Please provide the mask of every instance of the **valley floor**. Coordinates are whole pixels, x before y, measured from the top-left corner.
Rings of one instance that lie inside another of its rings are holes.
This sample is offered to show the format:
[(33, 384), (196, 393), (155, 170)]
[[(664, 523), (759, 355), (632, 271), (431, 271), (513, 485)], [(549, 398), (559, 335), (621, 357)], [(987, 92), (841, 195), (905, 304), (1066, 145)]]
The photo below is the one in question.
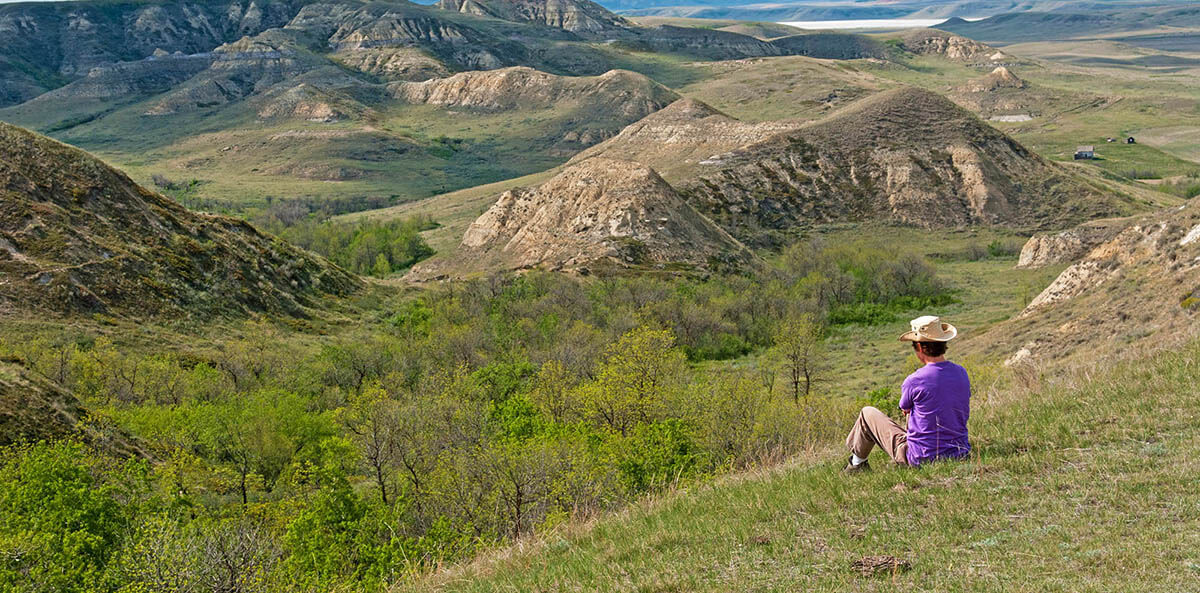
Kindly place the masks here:
[[(975, 451), (969, 462), (937, 464), (917, 470), (887, 467), (876, 451), (874, 473), (854, 476), (840, 474), (841, 450), (818, 451), (786, 468), (678, 492), (582, 528), (554, 534), (475, 563), (436, 574), (413, 585), (412, 590), (461, 591), (1031, 591), (1188, 591), (1200, 588), (1200, 405), (1200, 341), (1179, 349), (1105, 370), (1047, 379), (1045, 385), (993, 392), (977, 389), (971, 426)], [(911, 562), (911, 570), (864, 577), (851, 568), (854, 560), (886, 554)]]

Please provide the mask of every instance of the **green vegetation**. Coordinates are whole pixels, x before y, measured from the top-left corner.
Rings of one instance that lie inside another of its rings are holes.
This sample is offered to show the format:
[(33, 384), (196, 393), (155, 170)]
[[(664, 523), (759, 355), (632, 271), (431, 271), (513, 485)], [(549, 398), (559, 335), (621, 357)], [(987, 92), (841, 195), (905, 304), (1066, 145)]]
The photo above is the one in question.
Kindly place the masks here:
[(327, 221), (318, 222), (311, 218), (285, 227), (277, 218), (275, 224), (266, 224), (263, 228), (277, 234), (288, 242), (322, 255), (341, 266), (356, 273), (383, 278), (397, 272), (402, 272), (434, 253), (419, 233), (437, 227), (431, 220), (419, 218), (349, 225)]
[[(1186, 590), (1192, 588), (1200, 560), (1191, 542), (1200, 520), (1196, 472), (1196, 383), (1200, 378), (1200, 342), (1180, 349), (1070, 378), (989, 383), (978, 373), (970, 425), (975, 453), (968, 462), (935, 464), (916, 470), (889, 467), (877, 459), (874, 473), (848, 477), (837, 471), (844, 460), (839, 445), (820, 449), (788, 466), (667, 495), (591, 525), (548, 533), (535, 543), (422, 580), (403, 590), (471, 591), (636, 590), (718, 591), (873, 590), (957, 591), (1033, 591)], [(860, 575), (851, 565), (866, 556), (890, 555), (910, 563), (912, 570)]]
[[(931, 266), (916, 256), (896, 256), (869, 242), (833, 246), (817, 241), (798, 245), (757, 276), (720, 276), (687, 282), (633, 277), (582, 282), (554, 274), (498, 276), (375, 305), (357, 329), (316, 341), (265, 324), (247, 325), (247, 336), (189, 348), (143, 350), (117, 344), (101, 334), (50, 332), (3, 341), (2, 353), (79, 396), (94, 415), (140, 438), (157, 463), (139, 463), (137, 481), (115, 473), (117, 465), (77, 445), (46, 444), (13, 448), (2, 455), (10, 472), (44, 472), (43, 463), (74, 477), (114, 519), (79, 527), (95, 551), (63, 557), (11, 549), (20, 541), (57, 541), (60, 521), (20, 504), (11, 506), (25, 518), (0, 517), (0, 536), (21, 574), (41, 575), (52, 561), (72, 576), (66, 588), (104, 590), (149, 583), (153, 566), (172, 566), (179, 578), (205, 580), (223, 554), (233, 556), (236, 571), (223, 577), (277, 589), (301, 587), (377, 590), (441, 563), (466, 558), (482, 547), (534, 534), (677, 485), (699, 483), (718, 473), (775, 462), (834, 437), (854, 401), (829, 395), (824, 379), (823, 320), (840, 307), (863, 302), (892, 308), (905, 299), (941, 299), (947, 294)], [(749, 352), (764, 352), (763, 365), (700, 373), (694, 362), (740, 357)], [(20, 591), (53, 586), (49, 575), (19, 583)], [(222, 536), (242, 543), (234, 549), (213, 550)], [(31, 501), (48, 495), (39, 491), (21, 494)], [(808, 328), (782, 335), (772, 328)], [(66, 477), (39, 485), (55, 489)]]

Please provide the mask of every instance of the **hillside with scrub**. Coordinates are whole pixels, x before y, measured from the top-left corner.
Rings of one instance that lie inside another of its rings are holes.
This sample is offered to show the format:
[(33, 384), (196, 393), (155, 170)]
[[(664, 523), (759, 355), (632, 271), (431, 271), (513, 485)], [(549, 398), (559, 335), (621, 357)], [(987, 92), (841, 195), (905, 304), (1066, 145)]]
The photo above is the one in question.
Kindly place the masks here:
[[(1048, 11), (876, 33), (807, 31), (784, 24), (691, 18), (723, 6), (637, 17), (588, 0), (445, 0), (429, 5), (396, 0), (210, 0), (194, 3), (86, 1), (0, 3), (0, 590), (18, 593), (401, 593), (411, 591), (1188, 591), (1200, 588), (1195, 432), (1200, 364), (1200, 62), (1187, 8), (1095, 2), (1035, 3)], [(847, 432), (864, 405), (900, 420), (901, 383), (931, 356), (896, 340), (916, 317), (934, 314), (958, 328), (949, 353), (972, 381), (969, 458), (900, 469), (871, 454), (873, 471), (844, 473)], [(747, 14), (953, 15), (967, 5), (837, 0), (822, 7), (746, 6)]]
[(1197, 494), (1196, 432), (1200, 347), (1195, 341), (1102, 369), (1089, 368), (1066, 374), (978, 381), (972, 407), (973, 454), (968, 461), (937, 463), (919, 470), (883, 468), (866, 475), (844, 476), (838, 445), (818, 446), (781, 467), (719, 480), (713, 485), (683, 488), (638, 504), (619, 515), (559, 530), (424, 579), (398, 591), (792, 591), (796, 590), (917, 591), (1181, 591), (1195, 588), (1198, 560), (1193, 540), (1200, 523)]

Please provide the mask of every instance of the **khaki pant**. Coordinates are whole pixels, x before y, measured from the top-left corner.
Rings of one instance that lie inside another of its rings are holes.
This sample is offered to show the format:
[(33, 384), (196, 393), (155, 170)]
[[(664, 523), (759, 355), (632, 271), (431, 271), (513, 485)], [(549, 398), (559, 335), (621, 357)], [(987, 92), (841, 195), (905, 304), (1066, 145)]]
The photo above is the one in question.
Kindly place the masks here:
[(906, 430), (880, 410), (870, 406), (863, 408), (855, 424), (847, 438), (846, 445), (859, 458), (866, 459), (874, 446), (879, 446), (895, 463), (907, 464), (906, 452), (907, 454)]

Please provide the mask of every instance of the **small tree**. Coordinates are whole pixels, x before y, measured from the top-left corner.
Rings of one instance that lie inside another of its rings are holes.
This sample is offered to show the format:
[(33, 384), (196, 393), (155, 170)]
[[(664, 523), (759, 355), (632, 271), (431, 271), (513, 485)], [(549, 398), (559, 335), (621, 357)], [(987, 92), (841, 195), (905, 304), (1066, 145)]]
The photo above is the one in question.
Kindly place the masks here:
[(344, 425), (354, 435), (354, 439), (359, 446), (364, 460), (379, 489), (382, 502), (388, 504), (390, 474), (398, 456), (397, 428), (401, 423), (399, 404), (388, 398), (386, 392), (376, 385), (370, 385), (360, 393), (352, 397), (351, 405), (343, 410), (342, 419)]
[(811, 314), (805, 314), (786, 320), (780, 324), (775, 334), (772, 356), (785, 373), (795, 401), (799, 402), (801, 398), (809, 396), (815, 383), (823, 380), (824, 366), (824, 329)]
[(392, 271), (391, 266), (386, 256), (382, 253), (377, 255), (371, 272), (373, 276), (381, 278), (385, 277), (391, 274)]
[(669, 406), (669, 400), (685, 381), (686, 358), (675, 346), (674, 337), (670, 331), (639, 327), (628, 332), (607, 349), (605, 360), (599, 366), (596, 380), (584, 387), (583, 395), (591, 414), (599, 424), (625, 436), (636, 425), (663, 417)]

